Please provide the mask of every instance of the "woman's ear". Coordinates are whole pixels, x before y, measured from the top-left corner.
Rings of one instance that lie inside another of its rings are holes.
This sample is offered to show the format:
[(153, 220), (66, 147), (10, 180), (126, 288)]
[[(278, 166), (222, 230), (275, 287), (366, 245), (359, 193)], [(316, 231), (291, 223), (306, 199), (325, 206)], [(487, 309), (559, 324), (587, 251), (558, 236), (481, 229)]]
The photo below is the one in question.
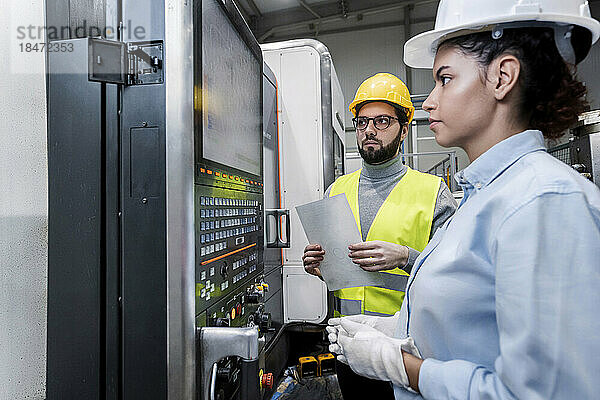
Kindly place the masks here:
[(515, 56), (508, 54), (504, 54), (493, 61), (488, 68), (488, 81), (492, 85), (492, 89), (496, 100), (501, 101), (505, 99), (514, 89), (519, 79), (521, 66), (519, 61)]

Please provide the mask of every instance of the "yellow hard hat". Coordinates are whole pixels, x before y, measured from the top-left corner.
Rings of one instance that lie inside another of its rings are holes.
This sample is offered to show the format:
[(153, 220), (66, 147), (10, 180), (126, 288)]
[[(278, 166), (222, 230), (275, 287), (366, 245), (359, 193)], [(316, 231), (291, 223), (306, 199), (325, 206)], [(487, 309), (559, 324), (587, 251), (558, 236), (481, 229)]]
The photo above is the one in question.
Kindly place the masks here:
[(356, 106), (366, 101), (385, 101), (404, 108), (408, 110), (407, 115), (409, 124), (414, 116), (414, 107), (411, 100), (409, 91), (406, 85), (398, 78), (394, 75), (389, 73), (379, 73), (368, 78), (359, 86), (354, 99), (348, 108), (356, 118)]

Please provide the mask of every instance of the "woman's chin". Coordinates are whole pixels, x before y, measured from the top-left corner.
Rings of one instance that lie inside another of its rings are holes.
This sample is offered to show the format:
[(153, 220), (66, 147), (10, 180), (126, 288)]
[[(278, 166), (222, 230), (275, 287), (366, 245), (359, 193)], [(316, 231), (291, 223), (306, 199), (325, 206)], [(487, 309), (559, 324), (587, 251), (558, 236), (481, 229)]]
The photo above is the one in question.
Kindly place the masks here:
[(443, 147), (453, 147), (454, 145), (448, 136), (443, 134), (437, 130), (433, 133), (435, 133), (435, 139), (438, 144), (439, 145)]

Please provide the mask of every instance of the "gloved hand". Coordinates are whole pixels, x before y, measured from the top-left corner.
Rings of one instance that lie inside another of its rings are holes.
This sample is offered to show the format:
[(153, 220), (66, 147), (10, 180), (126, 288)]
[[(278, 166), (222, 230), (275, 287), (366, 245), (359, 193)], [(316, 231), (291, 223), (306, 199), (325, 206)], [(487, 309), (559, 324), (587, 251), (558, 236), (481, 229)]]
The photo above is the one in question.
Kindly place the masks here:
[(352, 321), (341, 317), (340, 326), (328, 327), (329, 339), (337, 339), (330, 346), (330, 351), (338, 354), (340, 361), (345, 362), (358, 374), (374, 379), (389, 381), (398, 386), (409, 388), (409, 383), (403, 361), (402, 350), (421, 357), (411, 338), (401, 339), (392, 338), (369, 326)]
[[(329, 349), (330, 352), (338, 355), (337, 360), (341, 361), (347, 365), (348, 363), (343, 355), (342, 350), (338, 343), (338, 331), (344, 329), (339, 325), (335, 326), (327, 326), (326, 329), (328, 333), (328, 338), (330, 342)], [(348, 333), (344, 331), (345, 335)]]
[[(393, 316), (387, 317), (370, 316), (361, 314), (343, 317), (345, 319), (371, 327), (381, 332), (387, 336), (393, 337), (396, 331), (401, 312), (396, 312)], [(329, 325), (335, 326), (339, 326), (342, 318), (331, 318), (328, 322)]]

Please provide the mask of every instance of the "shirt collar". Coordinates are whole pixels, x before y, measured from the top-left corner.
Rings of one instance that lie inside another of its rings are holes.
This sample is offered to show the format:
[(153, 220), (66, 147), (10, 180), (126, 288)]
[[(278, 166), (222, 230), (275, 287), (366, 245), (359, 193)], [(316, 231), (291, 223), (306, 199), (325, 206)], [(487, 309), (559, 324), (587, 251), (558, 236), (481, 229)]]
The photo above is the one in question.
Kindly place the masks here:
[(490, 183), (505, 170), (522, 157), (527, 154), (532, 152), (546, 149), (543, 136), (541, 132), (537, 130), (527, 130), (510, 137), (500, 142), (489, 149), (463, 170), (458, 172), (454, 178), (463, 189), (473, 187), (480, 189), (486, 186)]
[(401, 153), (391, 159), (381, 164), (374, 165), (366, 163), (363, 159), (362, 164), (363, 167), (362, 172), (363, 175), (369, 178), (379, 179), (388, 177), (396, 174), (405, 172), (407, 168), (401, 161), (402, 157)]

